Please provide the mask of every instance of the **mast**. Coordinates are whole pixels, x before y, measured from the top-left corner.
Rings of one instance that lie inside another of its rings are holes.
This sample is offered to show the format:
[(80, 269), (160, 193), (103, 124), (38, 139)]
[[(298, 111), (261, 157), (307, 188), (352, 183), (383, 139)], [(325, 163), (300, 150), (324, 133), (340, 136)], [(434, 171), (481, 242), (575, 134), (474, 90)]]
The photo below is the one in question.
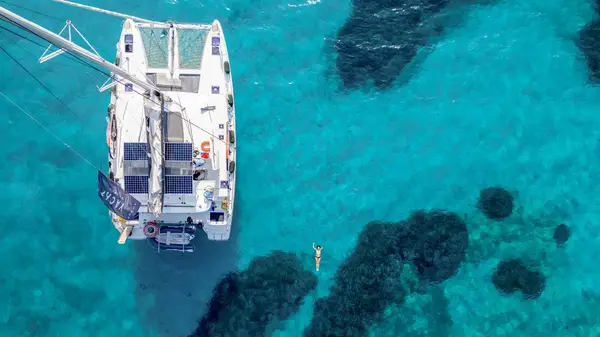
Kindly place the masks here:
[[(164, 165), (162, 161), (163, 145), (162, 117), (164, 105), (165, 95), (152, 84), (143, 79), (138, 79), (119, 67), (97, 55), (60, 36), (0, 6), (0, 19), (18, 27), (26, 30), (48, 41), (54, 45), (79, 56), (125, 79), (142, 88), (147, 92), (144, 95), (145, 99), (146, 115), (149, 120), (149, 135), (148, 140), (151, 162), (152, 162), (149, 180), (149, 198), (148, 205), (149, 211), (157, 216), (162, 213), (163, 205), (163, 171)], [(131, 18), (126, 19), (132, 24)]]
[(0, 19), (21, 28), (24, 28), (45, 39), (56, 46), (78, 55), (95, 64), (120, 76), (130, 81), (134, 84), (143, 88), (151, 92), (159, 90), (155, 86), (131, 75), (127, 72), (99, 56), (94, 54), (66, 39), (30, 21), (0, 6)]
[(149, 127), (147, 133), (147, 140), (150, 153), (150, 166), (148, 198), (148, 212), (157, 216), (161, 214), (163, 210), (164, 186), (164, 158), (163, 154), (164, 148), (163, 127), (164, 105), (165, 97), (157, 95), (158, 101), (151, 98), (146, 101), (145, 109), (147, 118), (149, 119)]

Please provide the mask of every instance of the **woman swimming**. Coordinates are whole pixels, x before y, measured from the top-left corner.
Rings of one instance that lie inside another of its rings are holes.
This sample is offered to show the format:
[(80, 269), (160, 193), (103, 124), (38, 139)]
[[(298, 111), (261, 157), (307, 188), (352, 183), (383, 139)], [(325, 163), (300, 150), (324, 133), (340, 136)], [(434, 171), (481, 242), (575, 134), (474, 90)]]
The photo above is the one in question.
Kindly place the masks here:
[(320, 262), (321, 258), (321, 251), (323, 247), (322, 247), (319, 245), (318, 244), (315, 248), (315, 244), (313, 241), (313, 248), (316, 252), (315, 258), (316, 264), (316, 271), (319, 271)]

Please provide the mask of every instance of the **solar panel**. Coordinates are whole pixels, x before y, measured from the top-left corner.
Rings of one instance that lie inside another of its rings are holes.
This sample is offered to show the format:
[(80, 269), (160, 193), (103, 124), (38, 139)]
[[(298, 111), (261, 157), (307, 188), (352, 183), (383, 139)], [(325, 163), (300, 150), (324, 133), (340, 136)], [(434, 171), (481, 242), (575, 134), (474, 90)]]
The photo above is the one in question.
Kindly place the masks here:
[(148, 182), (149, 176), (124, 176), (125, 191), (132, 194), (148, 194)]
[(148, 143), (129, 143), (125, 142), (124, 145), (124, 160), (148, 160)]
[(165, 176), (166, 194), (193, 194), (193, 180), (192, 176)]
[(192, 143), (175, 143), (169, 142), (171, 143), (165, 143), (165, 160), (170, 161), (182, 161), (191, 162), (193, 153), (192, 147)]

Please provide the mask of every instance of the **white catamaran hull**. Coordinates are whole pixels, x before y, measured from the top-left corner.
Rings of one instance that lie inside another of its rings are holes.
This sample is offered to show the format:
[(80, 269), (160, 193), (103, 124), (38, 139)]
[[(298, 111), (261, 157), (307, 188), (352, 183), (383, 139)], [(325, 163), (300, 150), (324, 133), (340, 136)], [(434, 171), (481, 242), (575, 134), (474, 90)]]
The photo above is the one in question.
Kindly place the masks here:
[[(50, 46), (39, 59), (40, 64), (66, 52), (84, 59), (86, 65), (104, 74), (98, 67), (110, 72), (111, 83), (103, 85), (98, 91), (110, 90), (107, 134), (109, 174), (98, 171), (98, 195), (109, 210), (114, 225), (121, 233), (118, 242), (122, 244), (129, 239), (148, 239), (158, 250), (193, 251), (192, 239), (197, 228), (202, 228), (210, 240), (228, 240), (231, 232), (235, 192), (236, 170), (236, 132), (234, 94), (228, 53), (221, 25), (216, 19), (211, 25), (153, 21), (63, 0), (54, 0), (73, 6), (124, 18), (122, 33), (117, 45), (117, 56), (114, 64), (102, 58), (71, 22), (67, 22), (61, 33), (68, 27), (68, 39), (52, 32), (0, 6), (0, 19), (24, 29), (60, 48), (49, 54)], [(72, 30), (81, 36), (91, 50), (80, 47), (71, 41)]]
[[(155, 85), (171, 98), (171, 102), (165, 103), (166, 118), (162, 118), (164, 134), (162, 153), (155, 157), (141, 158), (141, 154), (151, 153), (146, 147), (160, 147), (161, 141), (155, 141), (154, 132), (147, 120), (153, 117), (140, 89), (125, 80), (117, 82), (111, 89), (107, 136), (111, 177), (129, 193), (142, 203), (138, 220), (126, 221), (111, 212), (115, 227), (121, 232), (128, 226), (132, 226), (128, 239), (145, 239), (149, 236), (144, 230), (149, 224), (170, 225), (194, 225), (204, 230), (210, 240), (228, 240), (230, 236), (234, 205), (236, 144), (234, 95), (228, 53), (220, 23), (216, 21), (209, 25), (137, 23), (129, 19), (124, 22), (122, 34), (118, 44), (116, 65), (139, 79), (144, 79)], [(164, 187), (163, 193), (157, 195), (163, 211), (158, 215), (148, 205), (153, 204), (152, 188), (147, 188), (143, 179), (159, 178), (156, 183)], [(162, 177), (151, 171), (163, 160)], [(191, 35), (187, 49), (183, 49), (184, 34)], [(174, 146), (193, 150), (188, 156), (181, 149), (172, 150)], [(188, 55), (189, 50), (196, 51), (198, 55)], [(178, 180), (169, 186), (170, 180)]]

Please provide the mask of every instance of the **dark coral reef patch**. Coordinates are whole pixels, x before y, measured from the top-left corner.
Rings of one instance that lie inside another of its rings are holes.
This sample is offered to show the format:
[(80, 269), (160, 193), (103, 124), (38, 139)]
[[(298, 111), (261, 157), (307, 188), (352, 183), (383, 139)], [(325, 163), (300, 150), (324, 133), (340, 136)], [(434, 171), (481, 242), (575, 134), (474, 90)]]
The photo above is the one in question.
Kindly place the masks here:
[(372, 80), (379, 89), (390, 88), (394, 81), (417, 54), (419, 48), (428, 44), (429, 37), (441, 34), (443, 29), (440, 25), (429, 27), (424, 22), (439, 12), (449, 4), (450, 0), (403, 0), (399, 1), (361, 0), (353, 0), (351, 16), (338, 33), (336, 44), (338, 55), (336, 62), (337, 71), (342, 80), (344, 87), (348, 89), (364, 85), (367, 81)]
[(559, 247), (562, 247), (567, 242), (570, 237), (570, 230), (568, 226), (564, 224), (561, 224), (556, 227), (554, 231), (553, 238), (556, 243)]
[(240, 272), (231, 273), (224, 277), (213, 291), (213, 296), (209, 302), (207, 314), (201, 319), (197, 328), (189, 337), (217, 337), (240, 336), (264, 336), (269, 325), (275, 323), (286, 320), (298, 311), (306, 295), (317, 287), (317, 278), (313, 273), (304, 269), (300, 260), (293, 254), (280, 251), (275, 251), (265, 257), (258, 257), (252, 261), (247, 270)]
[(484, 214), (488, 219), (497, 220), (503, 220), (512, 214), (514, 207), (514, 199), (510, 192), (501, 187), (491, 187), (481, 190), (477, 206)]
[(401, 226), (395, 223), (380, 223), (375, 222), (367, 224), (359, 236), (358, 243), (353, 252), (336, 272), (334, 282), (328, 297), (322, 298), (315, 303), (312, 321), (304, 332), (304, 337), (324, 337), (343, 336), (352, 337), (365, 335), (370, 322), (378, 318), (388, 304), (402, 301), (406, 295), (406, 291), (400, 281), (403, 266), (399, 256), (398, 242), (403, 232)]
[(530, 270), (524, 265), (520, 259), (511, 259), (509, 260), (501, 261), (497, 266), (492, 278), (492, 282), (498, 290), (504, 293), (511, 293), (520, 290), (527, 299), (534, 299), (539, 297), (545, 288), (546, 280), (545, 276), (539, 272)]
[(592, 82), (600, 83), (600, 20), (596, 19), (583, 27), (579, 33), (579, 40), (577, 45), (585, 57), (587, 64), (589, 77)]
[(404, 235), (402, 244), (410, 247), (403, 256), (405, 261), (412, 261), (423, 280), (434, 283), (441, 282), (455, 275), (461, 263), (465, 258), (465, 253), (469, 242), (468, 231), (465, 222), (456, 213), (436, 211), (429, 212), (417, 211), (407, 221), (407, 231)]
[(363, 336), (367, 335), (368, 328), (380, 317), (387, 305), (402, 303), (405, 297), (412, 289), (401, 282), (406, 265), (414, 266), (421, 281), (428, 283), (440, 282), (454, 275), (464, 257), (468, 242), (467, 228), (463, 220), (455, 213), (439, 211), (417, 211), (404, 221), (396, 223), (387, 223), (373, 222), (368, 224), (359, 235), (358, 243), (352, 253), (337, 271), (329, 296), (318, 300), (315, 304), (313, 318), (310, 324), (304, 332), (304, 337)]

